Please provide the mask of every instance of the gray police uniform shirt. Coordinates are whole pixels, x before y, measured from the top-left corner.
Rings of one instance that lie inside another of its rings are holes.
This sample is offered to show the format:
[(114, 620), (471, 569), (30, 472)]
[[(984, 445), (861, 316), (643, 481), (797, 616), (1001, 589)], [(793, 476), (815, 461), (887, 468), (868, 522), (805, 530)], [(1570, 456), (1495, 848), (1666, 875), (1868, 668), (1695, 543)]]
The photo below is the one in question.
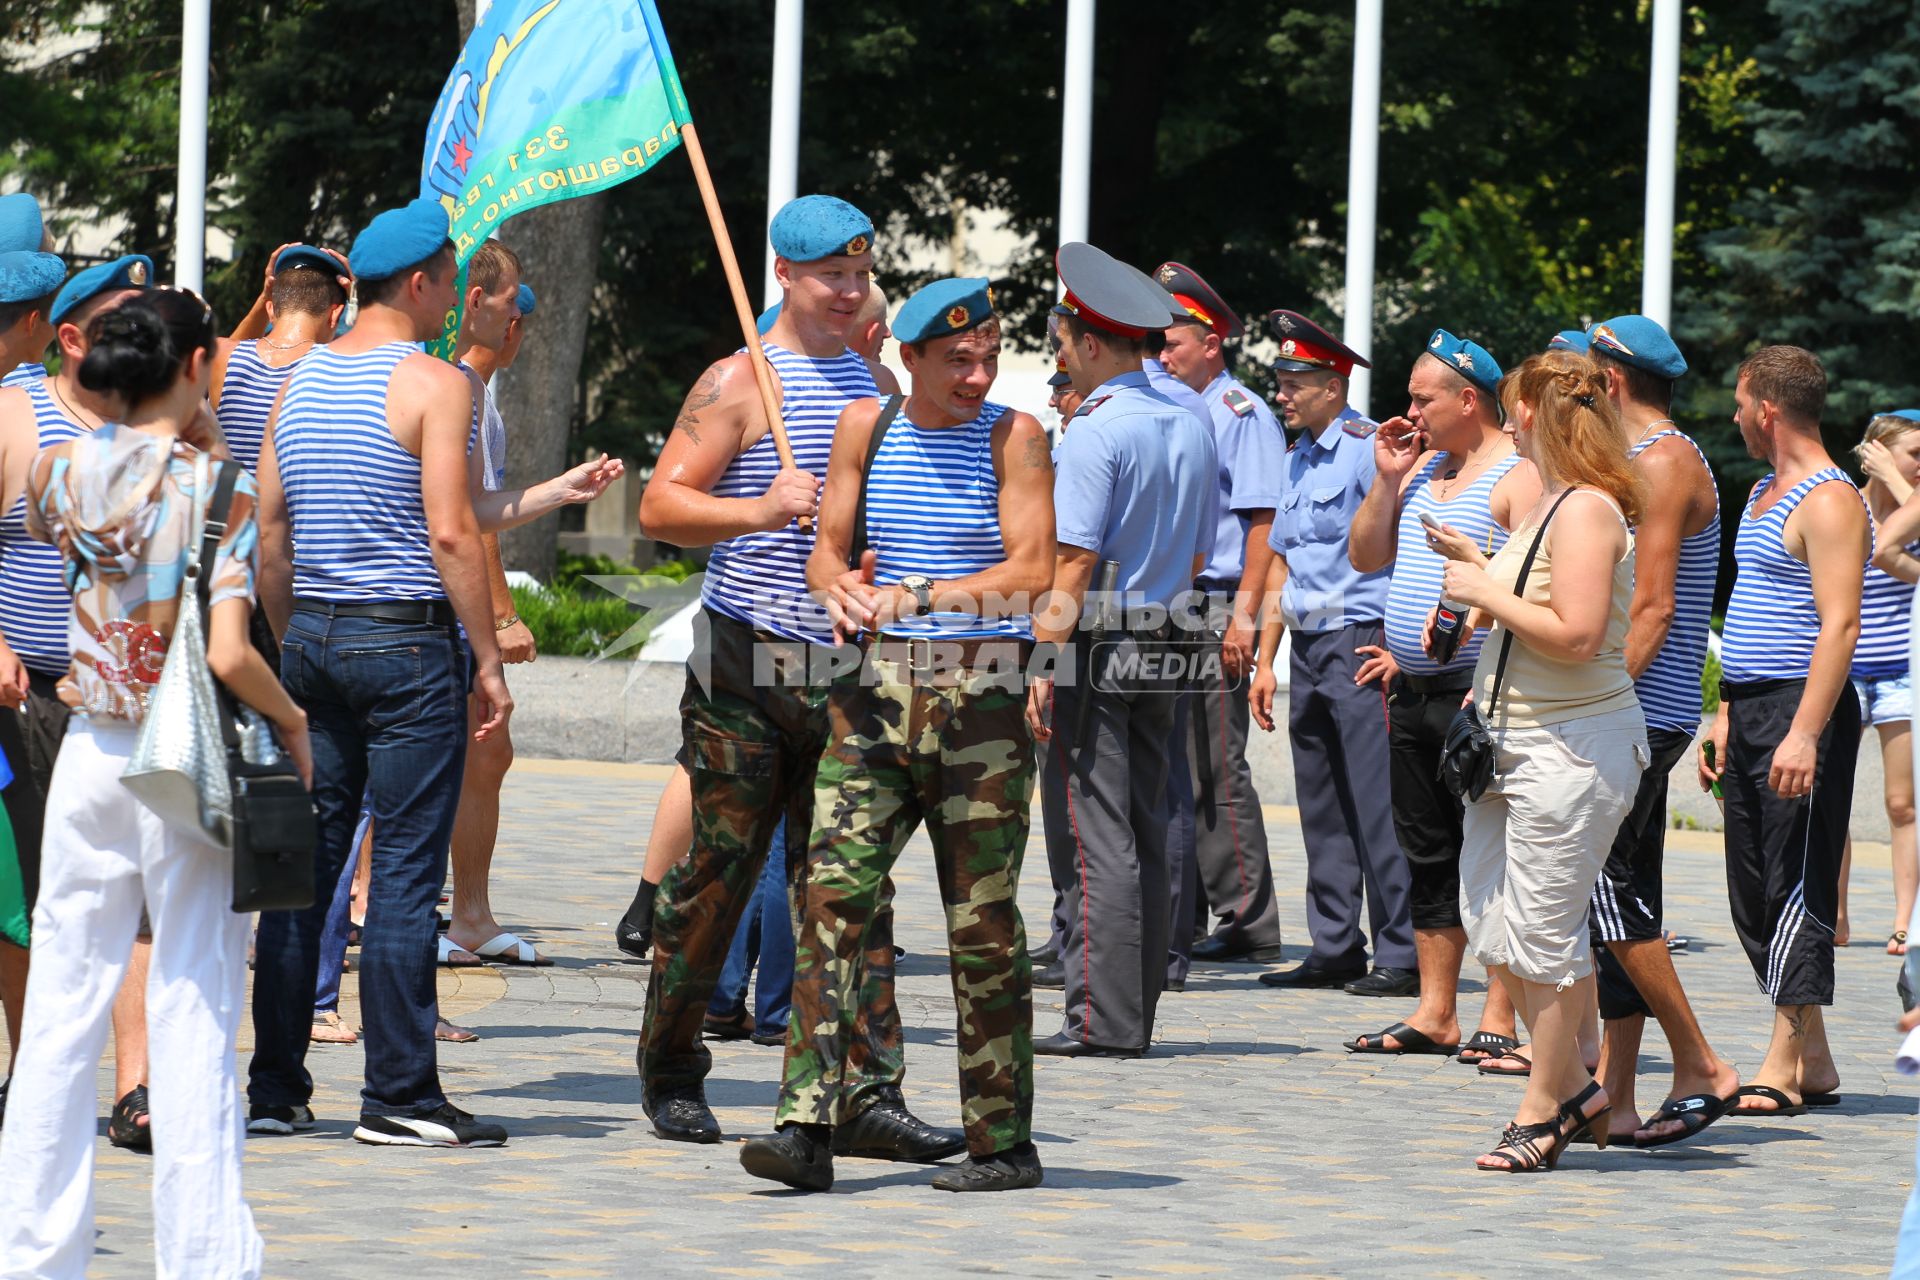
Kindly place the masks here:
[(1284, 490), (1287, 446), (1284, 434), (1267, 404), (1224, 370), (1200, 394), (1209, 412), (1219, 464), (1220, 511), (1213, 548), (1199, 579), (1216, 589), (1236, 589), (1242, 579), (1251, 511), (1277, 509)]
[(1193, 558), (1210, 551), (1216, 526), (1218, 460), (1210, 430), (1201, 419), (1152, 387), (1145, 371), (1125, 373), (1095, 389), (1074, 417), (1058, 452), (1055, 489), (1056, 541), (1086, 549), (1119, 564), (1118, 587), (1133, 602), (1165, 606), (1191, 587)]
[(1383, 620), (1391, 569), (1361, 575), (1347, 557), (1352, 523), (1377, 474), (1374, 455), (1375, 423), (1348, 406), (1318, 438), (1304, 432), (1285, 457), (1285, 489), (1277, 508), (1268, 544), (1287, 561), (1288, 576), (1281, 600), (1285, 625), (1304, 632), (1329, 631)]

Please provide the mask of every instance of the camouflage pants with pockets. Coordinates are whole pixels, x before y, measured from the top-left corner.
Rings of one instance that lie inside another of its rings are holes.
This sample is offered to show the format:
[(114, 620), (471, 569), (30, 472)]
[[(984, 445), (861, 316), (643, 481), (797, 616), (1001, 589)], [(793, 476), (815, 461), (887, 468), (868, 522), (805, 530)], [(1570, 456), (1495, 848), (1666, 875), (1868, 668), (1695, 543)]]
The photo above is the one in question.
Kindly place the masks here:
[[(951, 977), (957, 1012), (962, 1117), (970, 1154), (979, 1159), (1030, 1140), (1033, 1095), (1031, 973), (1016, 895), (1035, 773), (1033, 741), (1024, 719), (1025, 695), (1018, 675), (972, 665), (933, 681), (884, 656), (870, 656), (871, 674), (837, 678), (829, 695), (830, 743), (819, 765), (790, 1027), (776, 1123), (844, 1123), (857, 1034), (855, 994), (864, 989), (873, 955), (872, 924), (883, 881), (912, 832), (924, 821), (931, 840), (950, 942)], [(1008, 641), (1011, 665), (1024, 658), (1025, 643)]]
[[(764, 633), (705, 610), (696, 629), (696, 651), (708, 653), (710, 665), (704, 685), (692, 664), (680, 704), (695, 815), (691, 855), (668, 873), (657, 896), (653, 959), (637, 1062), (646, 1098), (702, 1083), (713, 1059), (701, 1039), (705, 1013), (734, 934), (783, 814), (790, 832), (810, 831), (816, 768), (827, 733), (825, 682), (767, 680), (768, 670), (803, 671), (809, 646)], [(847, 1115), (859, 1114), (904, 1078), (904, 1039), (895, 1000), (892, 913), (885, 909), (871, 932), (850, 1046)], [(796, 918), (803, 909), (803, 839), (789, 838), (790, 883)]]

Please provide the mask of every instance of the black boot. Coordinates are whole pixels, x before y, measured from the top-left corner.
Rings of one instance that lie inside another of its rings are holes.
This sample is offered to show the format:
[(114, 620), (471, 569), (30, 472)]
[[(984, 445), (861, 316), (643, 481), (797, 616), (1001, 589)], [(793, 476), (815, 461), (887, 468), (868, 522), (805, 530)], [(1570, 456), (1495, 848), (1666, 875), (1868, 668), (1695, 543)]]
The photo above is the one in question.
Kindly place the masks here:
[(771, 1135), (750, 1139), (742, 1145), (740, 1159), (743, 1168), (753, 1176), (779, 1182), (800, 1191), (827, 1191), (833, 1183), (832, 1153), (829, 1148), (830, 1130), (825, 1125), (804, 1125), (788, 1123)]
[(650, 951), (653, 928), (654, 905), (658, 887), (642, 878), (633, 902), (616, 926), (615, 935), (616, 944), (621, 951), (638, 960), (646, 960)]

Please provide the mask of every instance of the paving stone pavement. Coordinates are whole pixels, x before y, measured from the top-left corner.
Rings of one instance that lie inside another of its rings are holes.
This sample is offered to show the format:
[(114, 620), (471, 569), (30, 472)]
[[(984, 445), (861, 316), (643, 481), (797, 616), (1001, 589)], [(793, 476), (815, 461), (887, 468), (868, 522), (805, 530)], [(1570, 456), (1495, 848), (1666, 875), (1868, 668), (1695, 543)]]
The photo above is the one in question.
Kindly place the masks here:
[[(694, 1148), (655, 1140), (641, 1117), (633, 1057), (646, 971), (614, 960), (609, 926), (629, 900), (663, 768), (525, 760), (508, 780), (493, 899), (503, 919), (558, 960), (554, 967), (443, 975), (445, 1009), (485, 1038), (440, 1052), (445, 1087), (459, 1105), (506, 1123), (513, 1137), (504, 1150), (425, 1151), (353, 1144), (361, 1050), (314, 1046), (318, 1130), (295, 1138), (255, 1139), (247, 1147), (247, 1188), (268, 1246), (268, 1274), (316, 1277), (930, 1275), (1490, 1276), (1520, 1266), (1543, 1274), (1884, 1276), (1914, 1167), (1914, 1086), (1892, 1072), (1895, 966), (1879, 946), (1891, 908), (1885, 854), (1863, 849), (1853, 880), (1860, 944), (1842, 952), (1832, 1031), (1847, 1101), (1834, 1110), (1774, 1122), (1723, 1120), (1700, 1141), (1647, 1153), (1577, 1147), (1551, 1177), (1481, 1174), (1471, 1160), (1495, 1142), (1519, 1090), (1443, 1059), (1350, 1057), (1339, 1042), (1410, 1013), (1412, 1002), (1267, 990), (1247, 966), (1207, 966), (1161, 1004), (1159, 1043), (1144, 1061), (1039, 1061), (1035, 1132), (1047, 1170), (1044, 1188), (996, 1196), (951, 1196), (929, 1189), (924, 1168), (843, 1159), (832, 1194), (806, 1198), (745, 1176), (733, 1143)], [(1711, 838), (1692, 834), (1668, 858), (1668, 918), (1696, 941), (1678, 967), (1715, 1046), (1747, 1070), (1761, 1059), (1769, 1018), (1728, 926), (1723, 877)], [(929, 846), (918, 836), (899, 863), (900, 1005), (909, 1035), (908, 1099), (922, 1117), (957, 1124), (953, 1018)], [(147, 1161), (110, 1148), (99, 1138), (97, 1276), (152, 1275)], [(760, 1132), (770, 1121), (779, 1050), (718, 1044), (708, 1093), (729, 1136)], [(1291, 956), (1304, 951), (1300, 830), (1281, 812), (1269, 818)], [(1028, 921), (1043, 928), (1051, 894), (1037, 841), (1020, 894)], [(1665, 1042), (1649, 1027), (1643, 1101), (1658, 1101)], [(1036, 1032), (1057, 1029), (1059, 994), (1039, 992)]]

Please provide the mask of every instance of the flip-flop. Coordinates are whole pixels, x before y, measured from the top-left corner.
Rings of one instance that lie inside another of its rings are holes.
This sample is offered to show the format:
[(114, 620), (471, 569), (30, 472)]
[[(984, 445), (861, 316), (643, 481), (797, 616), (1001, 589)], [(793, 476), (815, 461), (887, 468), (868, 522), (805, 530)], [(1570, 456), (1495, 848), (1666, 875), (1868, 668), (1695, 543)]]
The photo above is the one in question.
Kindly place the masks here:
[[(1483, 1060), (1478, 1067), (1479, 1074), (1506, 1077), (1528, 1077), (1531, 1073), (1531, 1059), (1515, 1050), (1508, 1052), (1500, 1057)], [(1492, 1064), (1501, 1061), (1516, 1061), (1524, 1064), (1523, 1069), (1515, 1070), (1497, 1068)]]
[(474, 954), (486, 960), (531, 967), (542, 967), (552, 965), (552, 960), (537, 953), (534, 947), (511, 932), (502, 931), (489, 941), (471, 950)]
[(1844, 1100), (1844, 1096), (1836, 1093), (1808, 1093), (1803, 1096), (1804, 1105), (1811, 1108), (1822, 1108), (1839, 1106)]
[[(440, 934), (437, 940), (439, 965), (452, 968), (483, 967), (485, 962), (476, 955), (451, 942), (445, 934)], [(467, 959), (459, 959), (458, 956), (471, 956)]]
[(1708, 1092), (1665, 1101), (1651, 1119), (1642, 1126), (1642, 1130), (1667, 1121), (1679, 1121), (1684, 1128), (1678, 1132), (1646, 1139), (1632, 1138), (1632, 1145), (1637, 1148), (1650, 1149), (1690, 1139), (1729, 1112), (1730, 1101)]
[[(1465, 1065), (1475, 1065), (1490, 1058), (1504, 1057), (1513, 1050), (1518, 1049), (1520, 1042), (1515, 1038), (1501, 1034), (1482, 1031), (1476, 1031), (1470, 1039), (1462, 1045), (1456, 1060)], [(1471, 1059), (1467, 1055), (1471, 1053), (1480, 1055)]]
[[(1806, 1113), (1807, 1107), (1803, 1104), (1795, 1104), (1787, 1094), (1770, 1086), (1762, 1085), (1742, 1085), (1734, 1096), (1735, 1105), (1730, 1107), (1728, 1114), (1737, 1116), (1769, 1118), (1798, 1116)], [(1737, 1106), (1737, 1100), (1746, 1097), (1764, 1098), (1776, 1104), (1771, 1109), (1745, 1109)]]
[[(1460, 1044), (1447, 1045), (1439, 1044), (1423, 1033), (1403, 1022), (1399, 1022), (1380, 1032), (1361, 1036), (1344, 1043), (1350, 1053), (1399, 1055), (1406, 1054), (1452, 1056), (1460, 1050)], [(1384, 1041), (1390, 1036), (1399, 1041), (1398, 1047), (1387, 1047)]]

